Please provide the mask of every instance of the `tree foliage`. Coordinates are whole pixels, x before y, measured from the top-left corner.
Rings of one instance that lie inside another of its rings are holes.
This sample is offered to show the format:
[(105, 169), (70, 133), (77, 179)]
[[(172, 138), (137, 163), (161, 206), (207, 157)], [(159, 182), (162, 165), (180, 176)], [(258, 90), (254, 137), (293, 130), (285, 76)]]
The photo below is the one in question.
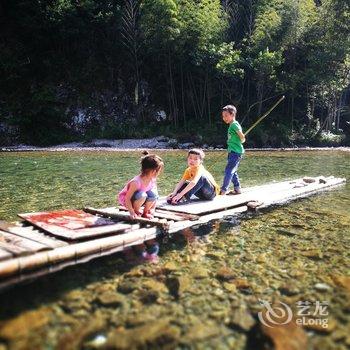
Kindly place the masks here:
[[(346, 133), (349, 117), (350, 27), (350, 3), (342, 0), (256, 0), (52, 0), (48, 1), (10, 0), (0, 3), (0, 128), (11, 127), (17, 130), (18, 141), (42, 143), (59, 142), (67, 138), (92, 137), (106, 136), (110, 137), (137, 136), (134, 132), (140, 124), (159, 133), (159, 127), (192, 136), (208, 125), (215, 134), (221, 106), (228, 103), (236, 104), (245, 127), (259, 116), (278, 95), (286, 94), (286, 102), (265, 122), (263, 128), (252, 133), (249, 139), (252, 145), (294, 142), (299, 136), (299, 141), (309, 143), (324, 132)], [(78, 115), (85, 115), (83, 133), (73, 127)], [(167, 119), (159, 124), (154, 117), (160, 109), (165, 111)], [(281, 135), (279, 139), (275, 139), (276, 127)]]

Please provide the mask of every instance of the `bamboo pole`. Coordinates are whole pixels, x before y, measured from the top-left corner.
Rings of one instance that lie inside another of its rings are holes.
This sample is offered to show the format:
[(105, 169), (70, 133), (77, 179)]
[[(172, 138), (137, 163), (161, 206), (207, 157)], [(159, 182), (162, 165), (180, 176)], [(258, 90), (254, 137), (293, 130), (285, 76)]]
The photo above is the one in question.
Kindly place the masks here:
[(272, 112), (272, 110), (276, 108), (278, 104), (280, 104), (285, 98), (285, 96), (282, 96), (271, 108), (250, 127), (246, 130), (244, 134), (245, 136), (264, 119)]
[(166, 220), (160, 220), (160, 221), (149, 219), (139, 217), (135, 218), (131, 218), (129, 214), (127, 213), (120, 213), (122, 212), (115, 213), (111, 213), (101, 210), (89, 207), (87, 207), (83, 209), (85, 211), (92, 214), (98, 214), (103, 216), (107, 216), (111, 218), (118, 219), (129, 222), (136, 223), (140, 223), (159, 227), (164, 230), (167, 231), (169, 230), (169, 225)]
[[(26, 281), (30, 281), (56, 272), (62, 270), (67, 267), (89, 262), (91, 260), (113, 254), (122, 251), (128, 247), (135, 245), (141, 244), (144, 242), (143, 238), (136, 241), (130, 242), (132, 243), (127, 243), (123, 246), (117, 246), (103, 251), (90, 254), (79, 257), (73, 260), (66, 260), (62, 262), (51, 265), (47, 265), (35, 270), (28, 271), (24, 271), (24, 273), (10, 276), (2, 280), (0, 278), (0, 290), (2, 291), (16, 284), (22, 283)], [(155, 235), (148, 235), (147, 233), (146, 240), (155, 238)]]
[(31, 255), (3, 261), (0, 262), (0, 278), (2, 278), (27, 271), (39, 268), (47, 265), (59, 263), (66, 260), (75, 259), (82, 256), (95, 253), (100, 253), (103, 251), (120, 246), (126, 246), (154, 238), (158, 235), (158, 231), (156, 227), (149, 227), (119, 235), (97, 239), (90, 241), (74, 244), (67, 246), (61, 247), (48, 251), (36, 253)]
[[(154, 217), (157, 218), (172, 220), (176, 221), (189, 220), (197, 220), (199, 217), (195, 215), (180, 213), (174, 214), (173, 212), (169, 212), (169, 211), (160, 207), (155, 207)], [(123, 213), (128, 212), (128, 209), (124, 206), (120, 206), (116, 208), (106, 208), (106, 215), (108, 214), (110, 209), (115, 210), (119, 210), (119, 213)], [(160, 196), (159, 201), (165, 201), (167, 197), (161, 197)]]

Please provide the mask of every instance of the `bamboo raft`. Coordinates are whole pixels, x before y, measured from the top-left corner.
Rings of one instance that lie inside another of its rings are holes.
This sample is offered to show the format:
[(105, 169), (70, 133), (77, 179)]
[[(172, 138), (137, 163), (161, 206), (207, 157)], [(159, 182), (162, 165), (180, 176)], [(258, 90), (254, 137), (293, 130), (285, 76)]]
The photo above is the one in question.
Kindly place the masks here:
[(189, 227), (225, 217), (237, 215), (246, 212), (283, 204), (295, 199), (305, 197), (337, 187), (347, 182), (344, 178), (324, 177), (314, 177), (280, 182), (247, 188), (239, 195), (218, 196), (212, 201), (193, 200), (191, 203), (175, 206), (167, 204), (164, 197), (158, 202), (154, 219), (150, 220), (141, 218), (131, 219), (126, 209), (122, 207), (114, 207), (98, 209), (89, 207), (82, 210), (65, 210), (49, 212), (18, 214), (22, 221), (15, 224), (0, 221), (0, 289), (4, 289), (12, 285), (37, 278), (62, 269), (68, 266), (86, 262), (92, 259), (118, 252), (165, 234), (175, 233)]

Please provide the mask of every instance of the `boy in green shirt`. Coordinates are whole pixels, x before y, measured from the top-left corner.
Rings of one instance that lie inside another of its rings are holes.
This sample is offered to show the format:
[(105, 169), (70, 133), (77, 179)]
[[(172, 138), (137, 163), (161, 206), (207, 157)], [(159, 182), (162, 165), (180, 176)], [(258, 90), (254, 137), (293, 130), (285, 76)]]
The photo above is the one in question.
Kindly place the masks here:
[(228, 139), (227, 143), (228, 147), (228, 161), (225, 169), (225, 173), (223, 182), (220, 193), (222, 195), (226, 194), (231, 181), (232, 181), (234, 186), (234, 190), (233, 194), (241, 194), (241, 189), (239, 179), (237, 172), (238, 167), (241, 159), (244, 152), (243, 144), (245, 141), (245, 136), (240, 125), (236, 119), (236, 115), (237, 111), (235, 106), (231, 105), (228, 105), (222, 108), (222, 118), (225, 123), (229, 124), (228, 133)]

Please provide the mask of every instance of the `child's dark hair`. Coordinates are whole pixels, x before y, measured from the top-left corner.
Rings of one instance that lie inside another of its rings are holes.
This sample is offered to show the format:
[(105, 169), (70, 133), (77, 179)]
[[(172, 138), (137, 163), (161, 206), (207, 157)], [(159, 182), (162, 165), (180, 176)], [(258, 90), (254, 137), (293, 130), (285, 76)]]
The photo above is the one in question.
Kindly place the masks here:
[(227, 105), (223, 107), (222, 110), (222, 111), (226, 111), (230, 113), (231, 114), (232, 114), (236, 115), (237, 111), (236, 107), (233, 105)]
[(205, 157), (205, 156), (204, 152), (200, 149), (194, 148), (195, 149), (190, 149), (188, 152), (188, 157), (191, 153), (192, 154), (200, 156), (201, 160), (203, 161)]
[(141, 159), (141, 171), (143, 175), (144, 175), (151, 171), (155, 170), (159, 171), (160, 170), (164, 167), (164, 163), (162, 159), (158, 156), (154, 154), (149, 154), (149, 152), (147, 151), (143, 151), (142, 154), (144, 155)]

